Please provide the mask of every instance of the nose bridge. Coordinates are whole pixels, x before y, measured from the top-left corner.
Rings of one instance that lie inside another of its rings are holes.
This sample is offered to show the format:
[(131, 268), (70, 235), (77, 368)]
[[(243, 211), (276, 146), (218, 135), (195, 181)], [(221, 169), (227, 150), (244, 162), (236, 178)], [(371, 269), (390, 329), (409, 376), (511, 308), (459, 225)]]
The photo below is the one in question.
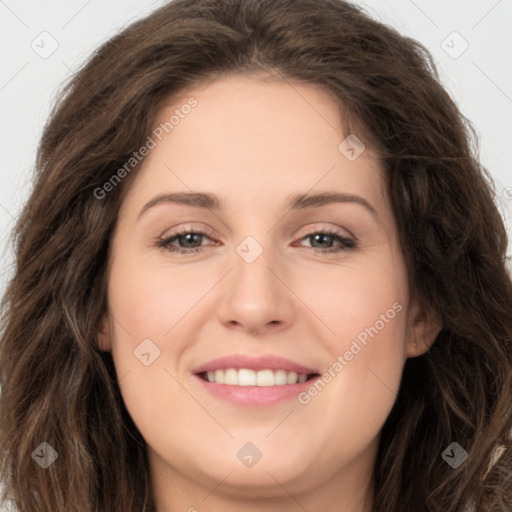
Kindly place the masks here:
[(254, 236), (247, 236), (236, 248), (235, 266), (233, 278), (234, 292), (243, 303), (250, 307), (251, 301), (254, 307), (262, 308), (263, 306), (271, 303), (276, 292), (277, 283), (274, 275), (270, 270), (275, 264), (275, 252), (270, 245), (270, 236), (260, 243)]
[(260, 243), (254, 236), (248, 236), (237, 245), (233, 259), (233, 269), (228, 280), (228, 289), (225, 296), (222, 300), (222, 306), (220, 310), (221, 320), (225, 323), (240, 324), (251, 330), (256, 331), (270, 324), (283, 324), (290, 321), (292, 313), (291, 294), (281, 280), (276, 277), (280, 272), (276, 253), (270, 245), (270, 236)]

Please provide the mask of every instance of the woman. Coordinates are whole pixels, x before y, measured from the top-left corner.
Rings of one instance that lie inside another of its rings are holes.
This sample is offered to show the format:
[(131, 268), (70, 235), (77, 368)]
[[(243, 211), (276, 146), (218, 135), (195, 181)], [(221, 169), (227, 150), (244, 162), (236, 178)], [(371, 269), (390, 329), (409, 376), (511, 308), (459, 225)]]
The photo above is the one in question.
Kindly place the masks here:
[(0, 442), (5, 493), (21, 511), (261, 511), (503, 511), (512, 507), (512, 319), (512, 281), (505, 268), (506, 232), (495, 204), (491, 180), (474, 155), (471, 127), (440, 84), (431, 57), (421, 45), (374, 21), (353, 5), (339, 0), (174, 0), (103, 45), (66, 88), (42, 137), (35, 186), (16, 227), (16, 270), (4, 299), (4, 325), (1, 342)]

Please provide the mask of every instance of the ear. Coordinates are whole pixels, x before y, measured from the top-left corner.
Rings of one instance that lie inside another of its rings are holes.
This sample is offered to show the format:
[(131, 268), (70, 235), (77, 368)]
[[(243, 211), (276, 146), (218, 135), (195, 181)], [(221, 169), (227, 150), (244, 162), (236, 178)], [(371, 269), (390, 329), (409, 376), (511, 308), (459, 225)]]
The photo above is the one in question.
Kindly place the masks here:
[(111, 337), (110, 318), (108, 314), (109, 313), (105, 313), (102, 318), (98, 327), (97, 336), (97, 342), (98, 348), (102, 351), (112, 351), (111, 342)]
[(413, 300), (409, 310), (409, 337), (407, 344), (406, 357), (411, 358), (416, 357), (424, 354), (431, 348), (442, 328), (433, 311), (419, 304), (417, 300)]

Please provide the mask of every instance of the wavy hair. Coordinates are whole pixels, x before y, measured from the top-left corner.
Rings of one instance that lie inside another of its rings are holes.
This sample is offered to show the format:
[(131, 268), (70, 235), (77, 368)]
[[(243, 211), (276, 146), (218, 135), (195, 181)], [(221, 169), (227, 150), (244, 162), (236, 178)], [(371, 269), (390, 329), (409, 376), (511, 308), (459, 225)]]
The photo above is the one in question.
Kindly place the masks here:
[[(124, 407), (110, 353), (101, 352), (97, 344), (98, 324), (107, 307), (106, 282), (111, 237), (123, 197), (139, 167), (135, 168), (102, 199), (95, 194), (149, 137), (160, 106), (193, 85), (230, 73), (272, 74), (282, 80), (318, 86), (333, 96), (343, 114), (344, 130), (354, 130), (379, 155), (386, 172), (386, 183), (413, 293), (438, 319), (443, 328), (428, 353), (406, 361), (398, 397), (382, 431), (374, 474), (374, 512), (503, 512), (512, 508), (512, 281), (506, 267), (507, 234), (497, 204), (496, 186), (479, 161), (476, 132), (441, 85), (434, 61), (424, 46), (372, 18), (360, 7), (338, 0), (173, 0), (104, 43), (62, 89), (44, 131), (37, 154), (34, 185), (12, 234), (15, 257), (14, 273), (3, 298), (0, 355), (0, 460), (4, 494), (21, 512), (98, 512), (155, 511), (145, 442)], [(453, 470), (440, 455), (454, 441), (470, 454), (461, 466)], [(45, 441), (57, 451), (58, 461), (43, 470), (33, 457)]]

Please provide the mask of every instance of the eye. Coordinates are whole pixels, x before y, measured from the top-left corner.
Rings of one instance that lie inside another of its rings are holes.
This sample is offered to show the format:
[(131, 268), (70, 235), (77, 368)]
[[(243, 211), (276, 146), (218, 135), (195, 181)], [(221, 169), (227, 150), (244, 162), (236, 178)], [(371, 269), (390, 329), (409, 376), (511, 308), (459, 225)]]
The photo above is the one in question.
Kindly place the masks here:
[[(355, 248), (357, 245), (355, 241), (334, 230), (325, 229), (323, 230), (313, 230), (300, 240), (310, 239), (311, 247), (316, 248), (315, 253), (334, 253)], [(341, 245), (336, 246), (332, 246), (333, 242), (337, 242)], [(320, 244), (319, 246), (315, 247), (316, 244)]]
[[(202, 238), (206, 237), (209, 238), (208, 234), (199, 230), (182, 230), (168, 237), (157, 239), (157, 246), (165, 249), (171, 252), (185, 254), (192, 254), (203, 250), (203, 246), (201, 243)], [(181, 245), (176, 246), (173, 242), (177, 242)]]
[[(211, 239), (210, 235), (203, 231), (199, 230), (189, 230), (185, 229), (166, 237), (157, 239), (156, 245), (170, 252), (188, 255), (194, 254), (203, 251), (205, 246), (201, 242), (206, 238)], [(300, 240), (308, 239), (311, 243), (310, 247), (315, 249), (314, 253), (319, 253), (323, 254), (330, 253), (335, 253), (355, 248), (356, 244), (355, 240), (349, 238), (334, 230), (313, 230)], [(333, 246), (336, 241), (339, 245)]]

